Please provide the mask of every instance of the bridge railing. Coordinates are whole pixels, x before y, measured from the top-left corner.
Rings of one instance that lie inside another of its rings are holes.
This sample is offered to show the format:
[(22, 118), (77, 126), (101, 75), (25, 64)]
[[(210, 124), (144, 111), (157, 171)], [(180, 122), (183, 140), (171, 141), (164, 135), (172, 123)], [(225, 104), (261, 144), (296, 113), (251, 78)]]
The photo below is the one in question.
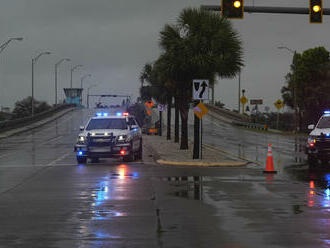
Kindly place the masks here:
[(0, 121), (0, 132), (7, 131), (11, 129), (19, 128), (41, 120), (45, 118), (49, 117), (55, 113), (65, 109), (74, 107), (76, 105), (68, 104), (64, 104), (59, 106), (58, 106), (51, 109), (37, 114), (32, 117), (32, 116), (17, 119), (2, 121)]

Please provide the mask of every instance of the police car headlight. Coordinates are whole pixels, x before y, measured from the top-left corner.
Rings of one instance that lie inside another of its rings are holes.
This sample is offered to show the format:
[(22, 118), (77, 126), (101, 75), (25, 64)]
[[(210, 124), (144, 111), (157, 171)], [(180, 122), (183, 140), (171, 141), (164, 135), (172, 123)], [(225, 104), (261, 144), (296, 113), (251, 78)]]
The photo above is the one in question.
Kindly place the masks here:
[(82, 143), (81, 144), (85, 143), (86, 138), (83, 136), (79, 136), (78, 139), (78, 143)]
[(117, 141), (121, 142), (125, 142), (127, 138), (127, 136), (125, 135), (120, 135), (117, 137)]

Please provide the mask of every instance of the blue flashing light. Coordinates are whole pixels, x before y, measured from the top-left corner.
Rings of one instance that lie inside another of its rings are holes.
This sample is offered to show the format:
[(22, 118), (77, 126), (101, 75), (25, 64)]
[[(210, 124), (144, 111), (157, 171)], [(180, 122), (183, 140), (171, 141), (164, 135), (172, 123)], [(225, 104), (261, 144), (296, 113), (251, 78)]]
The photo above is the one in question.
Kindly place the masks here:
[(117, 116), (122, 116), (122, 113), (121, 112), (117, 112), (116, 115)]
[(83, 151), (78, 151), (77, 155), (79, 156), (83, 156)]
[(108, 115), (108, 113), (96, 113), (96, 116), (99, 117), (107, 117)]
[(323, 112), (325, 113), (323, 114), (330, 114), (330, 111), (329, 110), (327, 110)]
[(138, 131), (138, 129), (136, 128), (134, 128), (133, 131)]
[(330, 133), (328, 133), (327, 132), (326, 137), (329, 137), (330, 135)]

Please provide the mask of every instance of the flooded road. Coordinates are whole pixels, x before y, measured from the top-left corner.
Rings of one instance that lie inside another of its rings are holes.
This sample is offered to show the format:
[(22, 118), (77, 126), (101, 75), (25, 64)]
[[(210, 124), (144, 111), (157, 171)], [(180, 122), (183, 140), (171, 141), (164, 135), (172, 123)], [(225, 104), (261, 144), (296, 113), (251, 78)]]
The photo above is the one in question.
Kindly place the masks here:
[[(261, 166), (253, 166), (237, 168), (209, 168), (170, 166), (157, 165), (153, 160), (150, 151), (145, 150), (143, 161), (124, 163), (119, 160), (111, 159), (85, 165), (76, 165), (73, 147), (79, 127), (89, 113), (83, 110), (78, 110), (36, 130), (32, 131), (0, 141), (0, 247), (66, 248), (77, 247), (221, 247), (227, 248), (238, 247), (246, 248), (265, 247), (329, 247), (330, 241), (330, 171), (326, 166), (310, 170), (308, 165), (296, 163), (294, 156), (290, 157), (290, 153), (294, 151), (294, 141), (293, 137), (260, 134), (240, 129), (232, 128), (226, 124), (205, 120), (205, 142), (218, 144), (221, 149), (227, 148), (231, 153), (239, 154), (252, 160), (260, 157), (258, 161), (262, 162), (266, 155), (267, 142), (274, 141), (275, 150), (283, 151), (281, 158), (284, 165), (279, 173), (272, 175), (263, 175)], [(242, 148), (241, 152), (236, 150), (238, 143)], [(277, 148), (276, 142), (284, 147)], [(258, 156), (254, 151), (258, 148)]]

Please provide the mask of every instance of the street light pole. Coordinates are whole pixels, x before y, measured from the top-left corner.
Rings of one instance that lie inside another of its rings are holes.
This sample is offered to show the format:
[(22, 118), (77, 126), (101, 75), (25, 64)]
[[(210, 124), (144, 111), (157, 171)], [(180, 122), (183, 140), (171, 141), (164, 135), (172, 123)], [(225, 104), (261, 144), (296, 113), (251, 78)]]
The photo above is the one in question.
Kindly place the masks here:
[[(83, 83), (84, 79), (88, 78), (86, 77), (91, 77), (91, 74), (87, 74), (82, 77), (81, 78), (81, 89), (83, 89)], [(81, 105), (83, 101), (82, 95), (81, 96)]]
[[(293, 91), (294, 103), (294, 112), (295, 110), (294, 119), (295, 131), (297, 132), (298, 127), (297, 122), (297, 113), (298, 115), (297, 106), (297, 89), (296, 82), (295, 71), (293, 75), (294, 85)], [(293, 54), (293, 60), (295, 57), (296, 53), (297, 52), (287, 47), (283, 46), (279, 46), (278, 49), (284, 49), (288, 51)]]
[(89, 88), (88, 86), (87, 93), (87, 108), (89, 108), (89, 92), (90, 88), (96, 87), (97, 86), (95, 83), (93, 86), (92, 84)]
[(83, 88), (83, 82), (87, 77), (91, 77), (91, 74), (87, 74), (82, 77), (81, 78), (81, 88)]
[(82, 67), (82, 65), (77, 65), (71, 68), (71, 74), (70, 87), (72, 90), (73, 78), (73, 74), (74, 70), (75, 70), (80, 67)]
[(58, 67), (62, 62), (67, 61), (67, 62), (72, 61), (68, 58), (64, 58), (62, 59), (55, 64), (55, 106), (57, 105), (57, 101), (58, 87), (57, 79), (58, 73)]
[(21, 37), (18, 37), (14, 38), (9, 38), (7, 41), (0, 45), (0, 53), (2, 53), (4, 49), (8, 46), (10, 42), (14, 40), (18, 41), (22, 41), (24, 39)]
[(31, 91), (32, 89), (31, 96), (31, 115), (34, 116), (34, 66), (35, 64), (39, 59), (42, 55), (49, 55), (52, 53), (48, 52), (43, 52), (39, 54), (39, 55), (32, 59), (32, 84)]

